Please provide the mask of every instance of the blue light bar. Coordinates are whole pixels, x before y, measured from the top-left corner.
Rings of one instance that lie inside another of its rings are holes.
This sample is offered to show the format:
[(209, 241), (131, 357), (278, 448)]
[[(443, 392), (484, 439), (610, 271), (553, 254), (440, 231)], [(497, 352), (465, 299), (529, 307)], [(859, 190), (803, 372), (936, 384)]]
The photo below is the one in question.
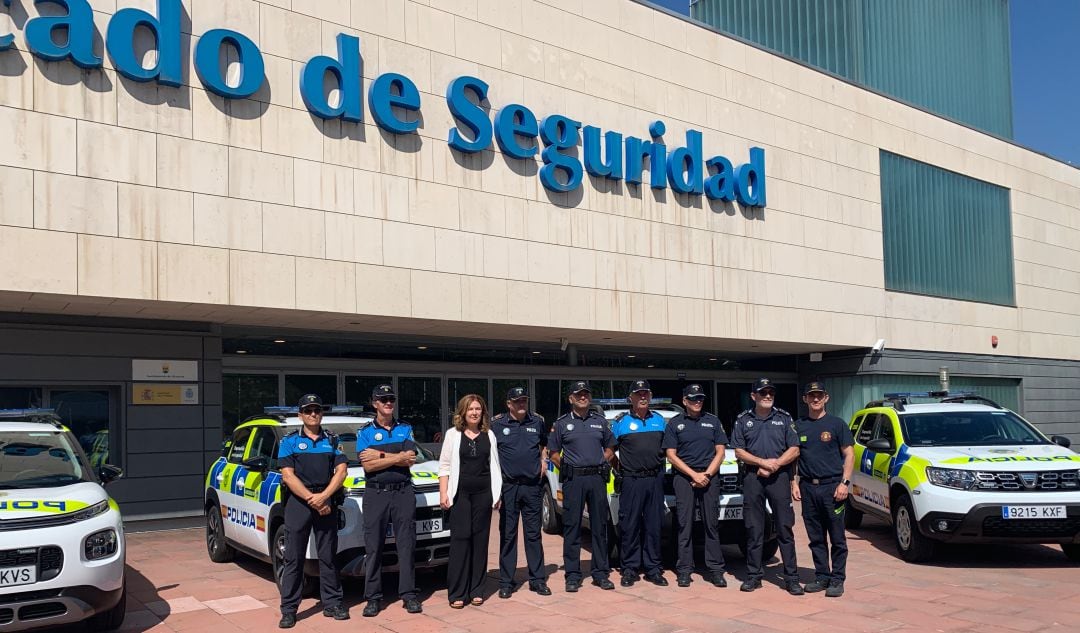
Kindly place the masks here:
[[(330, 405), (323, 407), (324, 415), (349, 415), (354, 416), (367, 414), (368, 415), (374, 415), (371, 411), (366, 409), (362, 406), (352, 405)], [(299, 407), (277, 406), (264, 407), (263, 412), (268, 415), (276, 415), (286, 417), (294, 417), (299, 415)]]
[(926, 398), (963, 397), (978, 395), (973, 392), (930, 391), (925, 392), (895, 392), (883, 394), (885, 399), (921, 398)]
[(36, 408), (28, 408), (26, 409), (0, 409), (0, 418), (31, 417), (37, 416), (40, 417), (53, 417), (59, 419), (58, 415), (54, 409)]
[[(624, 405), (629, 406), (629, 400), (626, 398), (601, 398), (592, 400), (593, 404), (612, 406)], [(650, 400), (650, 405), (665, 404), (672, 404), (672, 398), (654, 398)]]

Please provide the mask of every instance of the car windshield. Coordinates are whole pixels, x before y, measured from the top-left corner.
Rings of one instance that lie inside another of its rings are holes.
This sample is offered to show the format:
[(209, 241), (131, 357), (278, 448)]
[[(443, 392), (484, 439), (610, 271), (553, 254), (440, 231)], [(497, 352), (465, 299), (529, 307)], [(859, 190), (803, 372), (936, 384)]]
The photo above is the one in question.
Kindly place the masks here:
[[(324, 425), (326, 429), (338, 435), (340, 443), (340, 447), (348, 458), (350, 467), (355, 467), (361, 465), (357, 459), (356, 443), (357, 435), (357, 428), (353, 425), (337, 423), (329, 423)], [(417, 457), (416, 463), (421, 463), (434, 460), (433, 455), (419, 444), (416, 445)]]
[(900, 421), (906, 443), (913, 446), (984, 446), (1049, 444), (1048, 440), (1028, 423), (1014, 413), (1006, 411), (959, 411), (955, 412), (914, 413), (901, 416)]
[(5, 431), (0, 428), (0, 489), (19, 489), (66, 486), (74, 483), (95, 481), (78, 446), (70, 439), (69, 434), (59, 430), (34, 432), (18, 431)]

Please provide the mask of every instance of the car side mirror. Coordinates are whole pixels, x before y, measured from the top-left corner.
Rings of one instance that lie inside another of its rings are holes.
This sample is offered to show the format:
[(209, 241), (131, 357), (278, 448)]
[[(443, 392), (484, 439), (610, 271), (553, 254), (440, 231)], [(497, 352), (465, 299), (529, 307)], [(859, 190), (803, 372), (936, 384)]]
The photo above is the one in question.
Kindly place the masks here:
[(880, 438), (868, 441), (866, 447), (872, 451), (884, 453), (891, 453), (894, 449), (892, 441), (886, 438)]
[(122, 477), (124, 473), (122, 469), (113, 465), (105, 464), (98, 468), (98, 476), (103, 485), (106, 485)]
[(269, 459), (264, 456), (258, 456), (244, 461), (241, 465), (245, 468), (251, 471), (262, 472), (269, 470), (270, 464)]
[(1067, 437), (1058, 435), (1055, 435), (1050, 438), (1053, 442), (1065, 448), (1070, 448), (1071, 444), (1071, 440)]

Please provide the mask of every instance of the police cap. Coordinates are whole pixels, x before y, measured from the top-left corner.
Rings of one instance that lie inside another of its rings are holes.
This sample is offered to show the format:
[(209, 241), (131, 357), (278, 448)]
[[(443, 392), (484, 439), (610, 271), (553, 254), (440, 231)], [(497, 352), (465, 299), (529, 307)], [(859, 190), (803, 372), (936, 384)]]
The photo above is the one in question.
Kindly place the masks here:
[(577, 381), (572, 384), (570, 391), (571, 394), (575, 394), (584, 391), (588, 391), (591, 395), (592, 390), (588, 381)]
[(803, 392), (805, 396), (811, 393), (816, 392), (828, 393), (825, 387), (824, 383), (817, 381), (813, 381), (806, 384)]
[(767, 389), (771, 389), (775, 390), (775, 386), (770, 379), (766, 378), (760, 378), (755, 382), (753, 386), (753, 390), (755, 393)]
[(650, 383), (646, 380), (638, 380), (633, 382), (630, 389), (630, 393), (633, 393), (641, 391), (651, 391)]
[(298, 408), (301, 410), (308, 406), (313, 406), (323, 407), (323, 402), (320, 396), (313, 394), (305, 394), (299, 399)]
[(506, 400), (509, 401), (516, 400), (522, 398), (528, 398), (527, 390), (523, 387), (514, 387), (508, 390), (506, 394)]
[(705, 392), (700, 384), (690, 384), (683, 389), (683, 397), (693, 400), (696, 399), (704, 399), (706, 396)]
[(396, 397), (396, 395), (391, 384), (380, 384), (375, 387), (372, 392), (372, 399), (375, 399), (385, 397)]

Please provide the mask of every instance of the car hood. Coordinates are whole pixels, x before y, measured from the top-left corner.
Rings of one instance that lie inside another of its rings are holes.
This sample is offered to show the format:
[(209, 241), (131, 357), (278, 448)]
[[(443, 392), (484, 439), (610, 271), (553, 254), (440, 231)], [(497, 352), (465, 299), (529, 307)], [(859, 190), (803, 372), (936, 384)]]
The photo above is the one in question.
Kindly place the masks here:
[(920, 457), (934, 465), (975, 470), (1002, 471), (1015, 470), (1019, 465), (1027, 470), (1060, 470), (1080, 467), (1080, 455), (1055, 444), (1023, 446), (934, 447), (908, 447), (908, 451), (911, 456)]
[(0, 490), (0, 521), (67, 514), (81, 510), (107, 500), (108, 496), (100, 485), (88, 481), (67, 486), (11, 490)]
[[(415, 464), (411, 468), (413, 485), (419, 487), (433, 485), (438, 486), (438, 472), (439, 462), (435, 460)], [(363, 468), (358, 467), (350, 467), (344, 485), (345, 489), (362, 489), (366, 487), (366, 479)]]

